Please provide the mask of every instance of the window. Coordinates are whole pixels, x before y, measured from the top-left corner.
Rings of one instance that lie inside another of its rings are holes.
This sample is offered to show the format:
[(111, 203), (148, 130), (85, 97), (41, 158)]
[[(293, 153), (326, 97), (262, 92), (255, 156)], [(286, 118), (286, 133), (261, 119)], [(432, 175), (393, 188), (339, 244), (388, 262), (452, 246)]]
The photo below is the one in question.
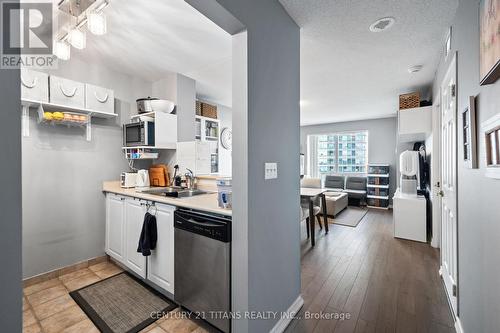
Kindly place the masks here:
[(353, 132), (336, 133), (320, 135), (312, 135), (308, 136), (308, 171), (311, 177), (320, 177), (327, 175), (341, 173), (366, 173), (368, 161), (368, 131), (357, 131)]

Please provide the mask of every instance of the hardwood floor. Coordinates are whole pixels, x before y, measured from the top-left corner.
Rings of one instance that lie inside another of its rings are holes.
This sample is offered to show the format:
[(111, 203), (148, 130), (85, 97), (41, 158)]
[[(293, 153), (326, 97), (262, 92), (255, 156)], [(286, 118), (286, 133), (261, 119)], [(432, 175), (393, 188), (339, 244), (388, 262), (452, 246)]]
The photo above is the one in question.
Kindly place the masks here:
[[(301, 247), (302, 257), (302, 294), (305, 303), (299, 315), (301, 319), (294, 319), (285, 332), (395, 332), (399, 333), (424, 332), (454, 332), (453, 321), (439, 274), (439, 252), (426, 244), (392, 238), (392, 213), (386, 211), (370, 210), (356, 228), (330, 224), (330, 232), (326, 236), (323, 231), (318, 231), (315, 248), (311, 248), (303, 230)], [(334, 319), (327, 319), (330, 314)]]

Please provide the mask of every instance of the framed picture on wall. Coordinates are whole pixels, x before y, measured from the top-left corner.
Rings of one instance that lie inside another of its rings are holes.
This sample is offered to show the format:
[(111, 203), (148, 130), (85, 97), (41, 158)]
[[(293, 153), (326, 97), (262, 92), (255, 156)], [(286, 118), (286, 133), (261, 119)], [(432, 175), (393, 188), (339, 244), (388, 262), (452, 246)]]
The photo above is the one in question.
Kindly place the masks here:
[(500, 0), (481, 0), (480, 3), (479, 17), (480, 31), (480, 84), (485, 85), (494, 83), (500, 76)]
[(465, 163), (468, 168), (477, 168), (477, 152), (476, 129), (476, 119), (475, 100), (475, 96), (469, 96), (469, 104), (466, 108), (462, 113), (462, 119), (463, 141), (463, 158)]
[(482, 123), (482, 138), (484, 150), (484, 156), (486, 164), (486, 176), (491, 178), (500, 179), (500, 113)]

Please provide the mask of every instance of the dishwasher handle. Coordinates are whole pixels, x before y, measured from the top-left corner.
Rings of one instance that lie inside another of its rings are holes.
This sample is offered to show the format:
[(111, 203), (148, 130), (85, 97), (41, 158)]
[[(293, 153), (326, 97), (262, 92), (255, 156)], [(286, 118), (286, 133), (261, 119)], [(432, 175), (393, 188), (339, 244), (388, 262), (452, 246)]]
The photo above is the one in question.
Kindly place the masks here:
[(198, 222), (191, 218), (187, 220), (187, 222), (200, 226), (206, 227), (217, 228), (224, 228), (225, 226), (220, 224), (216, 224), (207, 222)]

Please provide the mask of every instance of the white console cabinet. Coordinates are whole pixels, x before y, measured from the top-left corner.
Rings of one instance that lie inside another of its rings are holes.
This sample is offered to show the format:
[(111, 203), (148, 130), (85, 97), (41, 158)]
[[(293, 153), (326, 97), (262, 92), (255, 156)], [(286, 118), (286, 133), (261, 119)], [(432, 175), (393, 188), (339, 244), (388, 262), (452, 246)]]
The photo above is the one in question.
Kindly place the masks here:
[(422, 196), (413, 196), (401, 194), (399, 188), (394, 195), (393, 200), (394, 235), (394, 237), (399, 238), (422, 242), (426, 242), (427, 240), (426, 205), (426, 199)]

